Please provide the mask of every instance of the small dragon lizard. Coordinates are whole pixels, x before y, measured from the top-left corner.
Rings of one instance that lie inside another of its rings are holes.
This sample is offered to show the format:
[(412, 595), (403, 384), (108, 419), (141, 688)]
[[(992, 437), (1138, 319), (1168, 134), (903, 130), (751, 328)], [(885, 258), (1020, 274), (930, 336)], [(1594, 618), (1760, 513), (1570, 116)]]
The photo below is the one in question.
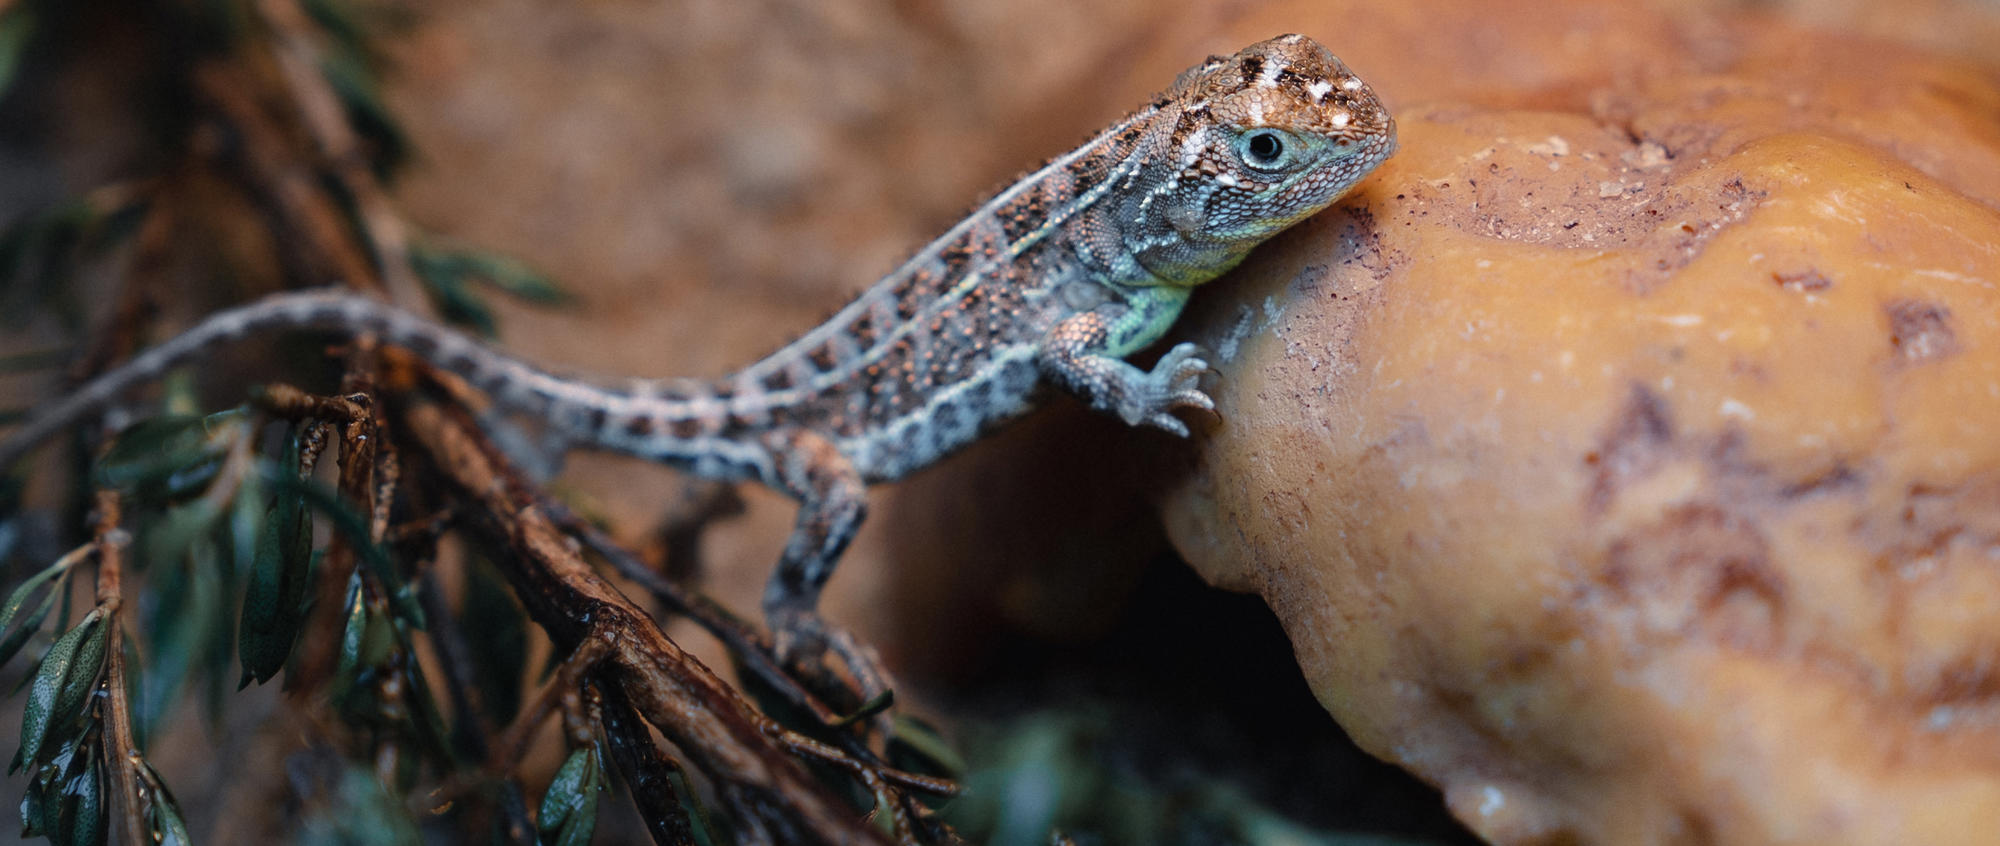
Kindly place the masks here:
[(322, 328), (375, 335), (467, 380), (504, 408), (535, 416), (580, 445), (636, 455), (719, 480), (757, 480), (798, 500), (799, 517), (763, 599), (782, 657), (834, 646), (851, 671), (862, 672), (851, 643), (832, 643), (815, 610), (820, 591), (865, 515), (864, 486), (916, 472), (1029, 409), (1046, 385), (1065, 389), (1128, 423), (1188, 434), (1175, 410), (1214, 408), (1197, 383), (1210, 366), (1193, 343), (1174, 345), (1148, 372), (1121, 359), (1158, 341), (1180, 313), (1192, 288), (1236, 266), (1257, 243), (1331, 205), (1395, 150), (1395, 124), (1369, 87), (1324, 47), (1303, 35), (1285, 35), (1191, 67), (1157, 99), (1009, 186), (822, 324), (760, 361), (711, 383), (657, 383), (617, 390), (558, 377), (492, 351), (465, 336), (363, 296), (324, 291), (279, 294), (220, 312), (50, 405), (0, 444), (0, 468), (12, 466), (34, 444), (107, 407), (123, 393), (222, 343), (271, 329)]

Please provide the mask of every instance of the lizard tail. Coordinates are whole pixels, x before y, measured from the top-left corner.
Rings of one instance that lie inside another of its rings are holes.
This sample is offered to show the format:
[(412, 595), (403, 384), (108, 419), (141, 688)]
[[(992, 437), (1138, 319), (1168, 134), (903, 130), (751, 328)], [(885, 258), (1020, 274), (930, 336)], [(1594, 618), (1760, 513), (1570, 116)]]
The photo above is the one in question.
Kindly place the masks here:
[[(543, 415), (567, 434), (589, 441), (601, 441), (601, 423), (610, 411), (624, 411), (636, 401), (631, 395), (557, 377), (494, 351), (471, 338), (375, 300), (343, 292), (318, 290), (274, 295), (212, 315), (189, 330), (149, 349), (30, 416), (26, 423), (0, 441), (0, 472), (14, 465), (39, 443), (111, 406), (120, 396), (215, 348), (257, 333), (315, 328), (374, 333), (386, 343), (405, 348), (431, 364), (463, 377), (502, 405), (523, 412)], [(646, 408), (646, 412), (676, 416), (685, 411), (677, 408)]]

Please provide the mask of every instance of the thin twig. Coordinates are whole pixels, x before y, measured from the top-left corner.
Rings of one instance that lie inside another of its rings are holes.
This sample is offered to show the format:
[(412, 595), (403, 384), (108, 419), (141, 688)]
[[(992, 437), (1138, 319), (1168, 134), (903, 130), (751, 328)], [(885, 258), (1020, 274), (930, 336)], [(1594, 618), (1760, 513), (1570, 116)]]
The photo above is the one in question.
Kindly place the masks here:
[(596, 573), (537, 505), (533, 487), (520, 478), (462, 409), (418, 403), (400, 413), (394, 430), (415, 442), (405, 456), (425, 456), (433, 470), (416, 476), (445, 482), (467, 498), (467, 525), (472, 537), (506, 573), (529, 612), (557, 643), (575, 649), (588, 639), (601, 638), (610, 650), (601, 660), (599, 677), (622, 692), (645, 720), (662, 731), (709, 780), (736, 820), (782, 843), (881, 843), (881, 837), (803, 770), (796, 759), (766, 734), (752, 705), (669, 638), (647, 614)]
[[(342, 533), (335, 533), (329, 541), (314, 592), (313, 606), (285, 684), (286, 692), (304, 696), (318, 690), (337, 666), (341, 632), (346, 624), (344, 602), (357, 560), (355, 545)], [(345, 421), (339, 426), (341, 449), (338, 490), (343, 498), (371, 518), (371, 534), (375, 530), (375, 495), (379, 492), (372, 482), (376, 465), (375, 456), (379, 435), (376, 424), (376, 404), (368, 403), (369, 413)], [(375, 346), (363, 337), (351, 345), (347, 371), (343, 378), (342, 391), (346, 397), (371, 394)], [(362, 586), (372, 601), (380, 587), (364, 576)], [(380, 541), (379, 534), (370, 539)]]
[(859, 759), (838, 748), (785, 728), (774, 721), (766, 720), (766, 732), (794, 751), (842, 768), (865, 780), (877, 776), (889, 783), (943, 797), (955, 797), (961, 794), (962, 788), (952, 780), (909, 772)]
[(615, 685), (602, 685), (601, 724), (612, 762), (618, 768), (630, 795), (648, 826), (656, 846), (690, 846), (697, 842), (692, 816), (675, 789), (672, 779), (684, 776), (680, 766), (672, 759), (661, 753), (650, 732)]
[(584, 639), (561, 665), (556, 676), (548, 681), (528, 705), (520, 711), (514, 723), (504, 732), (488, 762), (488, 770), (501, 776), (512, 771), (524, 754), (537, 729), (566, 697), (575, 695), (582, 684), (583, 677), (609, 653), (611, 645), (599, 636)]
[(97, 550), (96, 599), (105, 619), (107, 652), (106, 695), (103, 716), (105, 724), (104, 764), (112, 784), (110, 812), (115, 832), (122, 831), (119, 842), (128, 846), (151, 846), (150, 828), (144, 823), (139, 777), (140, 761), (132, 728), (126, 674), (122, 607), (122, 550), (125, 540), (121, 523), (121, 502), (118, 492), (100, 489), (96, 494), (96, 524), (93, 542)]
[(354, 393), (341, 396), (324, 396), (309, 393), (288, 384), (272, 383), (252, 393), (252, 402), (277, 416), (292, 420), (321, 419), (342, 423), (349, 423), (369, 419), (372, 415), (373, 400), (367, 393)]

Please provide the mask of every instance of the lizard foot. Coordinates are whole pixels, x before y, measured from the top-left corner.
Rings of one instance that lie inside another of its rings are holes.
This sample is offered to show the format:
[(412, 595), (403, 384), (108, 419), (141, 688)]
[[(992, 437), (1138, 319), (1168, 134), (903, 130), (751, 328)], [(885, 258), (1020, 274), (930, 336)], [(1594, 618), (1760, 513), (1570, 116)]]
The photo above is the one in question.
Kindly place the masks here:
[[(877, 650), (843, 628), (828, 623), (813, 610), (774, 612), (771, 622), (774, 638), (774, 651), (780, 663), (797, 676), (817, 695), (826, 698), (833, 707), (852, 712), (891, 693), (892, 683)], [(870, 718), (869, 723), (885, 740), (889, 735), (889, 722), (885, 712)], [(842, 680), (823, 660), (829, 655), (837, 659), (848, 679)]]
[(1172, 412), (1186, 408), (1214, 411), (1214, 401), (1199, 386), (1201, 377), (1212, 370), (1201, 347), (1191, 342), (1183, 342), (1173, 347), (1159, 359), (1152, 369), (1134, 380), (1118, 412), (1128, 424), (1152, 426), (1183, 437), (1189, 436), (1189, 428)]

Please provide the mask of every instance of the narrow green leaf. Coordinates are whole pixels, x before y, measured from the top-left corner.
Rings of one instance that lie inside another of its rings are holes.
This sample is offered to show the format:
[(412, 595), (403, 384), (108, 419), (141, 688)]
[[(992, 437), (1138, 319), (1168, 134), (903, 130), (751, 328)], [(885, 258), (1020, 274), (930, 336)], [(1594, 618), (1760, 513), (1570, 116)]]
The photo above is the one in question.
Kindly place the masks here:
[(483, 282), (513, 296), (529, 302), (544, 305), (562, 305), (572, 301), (571, 295), (550, 278), (518, 259), (492, 253), (467, 251), (458, 254), (467, 275), (474, 280)]
[(142, 605), (144, 626), (152, 651), (142, 682), (135, 722), (148, 732), (171, 713), (191, 678), (208, 679), (213, 705), (213, 688), (226, 684), (227, 654), (219, 668), (214, 657), (219, 650), (233, 647), (233, 616), (226, 581), (229, 569), (223, 547), (229, 527), (211, 500), (199, 499), (165, 514), (158, 527), (149, 527), (142, 541), (153, 602)]
[(422, 241), (411, 248), (410, 266), (426, 282), (441, 313), (459, 315), (453, 322), (474, 327), (490, 336), (494, 331), (490, 311), (481, 299), (469, 289), (472, 284), (482, 284), (531, 303), (550, 306), (571, 303), (574, 298), (551, 278), (518, 259), (494, 253), (452, 248)]
[[(273, 497), (264, 517), (245, 594), (239, 628), (238, 653), (243, 669), (239, 690), (254, 680), (261, 684), (274, 676), (288, 660), (303, 618), (302, 607), (309, 580), (308, 573), (311, 557), (311, 518), (300, 495), (280, 491)], [(294, 425), (288, 435), (284, 453), (269, 473), (278, 476), (296, 476), (305, 431)]]
[(693, 786), (689, 784), (685, 773), (677, 768), (668, 773), (667, 777), (683, 810), (687, 812), (692, 821), (695, 846), (712, 846), (724, 842), (723, 838), (717, 833), (720, 829), (709, 813)]
[(66, 596), (69, 571), (65, 570), (44, 596), (40, 604), (21, 621), (21, 625), (10, 632), (0, 642), (0, 665), (4, 665), (18, 653), (41, 628), (48, 615), (55, 605), (58, 598)]
[[(20, 807), (23, 828), (22, 837), (38, 836), (48, 830), (48, 819), (49, 805), (45, 800), (45, 791), (38, 788), (32, 781), (24, 792)], [(19, 762), (17, 753), (17, 767)]]
[(596, 746), (592, 746), (574, 750), (558, 771), (544, 795), (537, 822), (540, 843), (546, 846), (588, 846), (594, 829), (599, 795), (603, 789), (602, 772), (597, 759)]
[(0, 98), (4, 98), (10, 89), (27, 51), (28, 44), (34, 31), (36, 22), (28, 4), (16, 3), (0, 13)]
[(68, 846), (97, 846), (105, 841), (106, 829), (106, 809), (103, 800), (103, 775), (98, 765), (100, 760), (98, 754), (84, 755), (85, 768), (68, 780), (64, 790), (67, 819), (63, 828), (69, 835)]
[[(243, 669), (239, 690), (253, 680), (260, 684), (275, 676), (289, 658), (303, 617), (301, 610), (307, 581), (306, 570), (310, 560), (310, 522), (297, 497), (280, 494), (267, 513), (258, 541), (257, 554), (245, 593), (240, 625), (238, 650)], [(307, 542), (304, 556), (295, 553), (301, 537)]]
[(5, 631), (37, 589), (51, 580), (55, 581), (38, 606), (22, 621), (22, 625), (0, 640), (0, 666), (10, 660), (40, 628), (57, 596), (67, 585), (67, 577), (74, 567), (58, 562), (32, 576), (16, 588), (0, 607), (0, 631)]
[(141, 422), (121, 433), (95, 467), (97, 484), (138, 494), (141, 499), (174, 501), (205, 489), (221, 467), (229, 436), (240, 434), (244, 413), (237, 409), (206, 417), (191, 415), (162, 415)]
[[(99, 614), (94, 610), (75, 626), (66, 632), (53, 643), (45, 655), (31, 685), (23, 717), (20, 764), (36, 762), (53, 721), (67, 715), (56, 708), (70, 684), (70, 674), (81, 671), (77, 658), (97, 626)], [(94, 677), (97, 667), (90, 667), (90, 673)], [(101, 639), (98, 648), (101, 659)]]
[(88, 698), (97, 687), (97, 681), (104, 663), (108, 634), (106, 627), (93, 624), (98, 613), (94, 611), (79, 628), (84, 634), (72, 658), (55, 701), (54, 712), (58, 715), (80, 713)]
[(356, 572), (350, 579), (345, 601), (346, 623), (343, 630), (337, 672), (342, 677), (350, 677), (361, 664), (361, 654), (368, 624), (366, 604), (361, 591), (360, 573)]
[(398, 616), (414, 628), (421, 629), (425, 627), (423, 611), (415, 595), (403, 590), (403, 581), (384, 549), (372, 540), (366, 520), (333, 490), (315, 481), (297, 478), (293, 473), (271, 473), (267, 470), (264, 479), (279, 495), (294, 494), (300, 496), (306, 505), (328, 517), (333, 528), (343, 534), (368, 568), (389, 595)]
[(70, 568), (60, 563), (46, 568), (27, 579), (11, 593), (0, 608), (0, 630), (8, 626), (33, 592), (36, 587), (60, 576)]
[(146, 800), (145, 817), (151, 832), (155, 846), (192, 846), (193, 842), (176, 800), (159, 775), (148, 762), (140, 760), (141, 776), (148, 788)]
[(411, 147), (406, 135), (381, 97), (379, 80), (362, 57), (350, 52), (335, 50), (323, 53), (321, 72), (335, 92), (356, 132), (367, 142), (375, 175), (386, 182), (408, 159)]
[(409, 253), (409, 264), (424, 285), (440, 317), (449, 324), (469, 328), (486, 338), (495, 335), (496, 325), (491, 310), (469, 286), (464, 271), (453, 254), (435, 249), (422, 244), (412, 244)]
[(351, 4), (334, 0), (307, 0), (301, 6), (318, 26), (342, 49), (358, 52), (365, 50), (370, 45), (368, 28), (354, 16)]
[(469, 639), (469, 665), (486, 715), (501, 724), (510, 723), (519, 708), (524, 674), (528, 659), (528, 637), (525, 614), (495, 566), (483, 557), (475, 559), (467, 569), (461, 618), (479, 630), (479, 637)]
[(888, 752), (891, 761), (898, 767), (957, 778), (967, 770), (967, 764), (963, 756), (928, 722), (915, 717), (899, 713), (893, 717), (894, 734), (890, 742)]

